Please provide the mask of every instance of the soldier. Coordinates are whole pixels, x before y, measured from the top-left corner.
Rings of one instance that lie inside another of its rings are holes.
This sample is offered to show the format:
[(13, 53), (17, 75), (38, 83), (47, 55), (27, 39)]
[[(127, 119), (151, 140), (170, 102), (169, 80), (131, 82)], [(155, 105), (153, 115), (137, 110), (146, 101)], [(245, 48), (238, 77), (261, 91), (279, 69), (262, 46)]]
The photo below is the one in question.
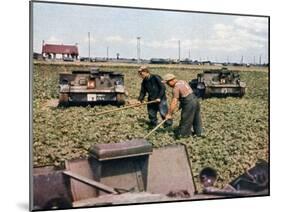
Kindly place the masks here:
[[(182, 80), (177, 80), (173, 74), (166, 74), (164, 77), (164, 82), (166, 82), (169, 86), (173, 88), (173, 96), (168, 113), (166, 116), (167, 119), (172, 119), (173, 114), (177, 106), (178, 101), (180, 102), (181, 114), (181, 118), (178, 130), (176, 133), (177, 138), (183, 137), (187, 137), (193, 134), (197, 136), (202, 136), (202, 126), (200, 114), (200, 105), (198, 100), (196, 96), (194, 95), (192, 90), (188, 83)], [(191, 131), (192, 126), (194, 132)]]
[[(142, 103), (147, 92), (148, 94), (148, 101), (158, 100), (157, 101), (156, 103), (152, 103), (147, 105), (148, 116), (150, 121), (149, 123), (150, 127), (155, 127), (157, 124), (157, 112), (159, 112), (163, 120), (168, 112), (168, 107), (167, 100), (165, 92), (165, 86), (162, 82), (161, 76), (150, 74), (149, 68), (145, 66), (141, 66), (138, 71), (139, 76), (143, 79), (140, 92), (138, 99)], [(164, 128), (172, 125), (172, 119), (169, 119), (171, 120), (167, 120), (164, 124)]]

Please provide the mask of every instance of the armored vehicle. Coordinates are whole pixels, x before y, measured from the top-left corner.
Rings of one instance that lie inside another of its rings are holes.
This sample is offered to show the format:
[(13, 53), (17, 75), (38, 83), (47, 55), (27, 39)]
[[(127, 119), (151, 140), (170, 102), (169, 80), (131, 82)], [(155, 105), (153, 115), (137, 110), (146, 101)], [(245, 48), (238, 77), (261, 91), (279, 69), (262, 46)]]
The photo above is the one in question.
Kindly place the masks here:
[(193, 89), (195, 94), (199, 97), (207, 98), (213, 96), (219, 97), (234, 96), (242, 97), (245, 93), (246, 83), (241, 81), (240, 78), (239, 74), (228, 70), (227, 68), (221, 68), (223, 69), (215, 70), (206, 70), (201, 73), (197, 75), (197, 79), (194, 79), (189, 83), (192, 88)]
[(200, 178), (203, 188), (202, 192), (199, 191), (195, 184), (187, 149), (184, 145), (170, 145), (159, 148), (153, 148), (151, 143), (144, 139), (134, 139), (116, 143), (102, 144), (95, 144), (89, 150), (89, 157), (85, 158), (79, 158), (65, 161), (64, 167), (59, 168), (51, 167), (39, 167), (33, 169), (33, 190), (32, 206), (33, 210), (60, 209), (69, 208), (131, 204), (195, 200), (204, 199), (215, 199), (228, 197), (251, 196), (261, 196), (268, 195), (268, 166), (267, 162), (262, 162), (239, 177), (222, 189), (216, 188), (215, 183), (217, 176), (217, 172), (213, 169), (209, 167), (204, 168), (200, 173)]
[(60, 89), (59, 93), (59, 106), (67, 106), (73, 104), (97, 104), (110, 103), (114, 103), (118, 105), (122, 105), (125, 104), (125, 94), (124, 79), (124, 75), (120, 73), (109, 71), (102, 71), (96, 68), (89, 70), (76, 70), (71, 73), (60, 73), (59, 78), (59, 85)]

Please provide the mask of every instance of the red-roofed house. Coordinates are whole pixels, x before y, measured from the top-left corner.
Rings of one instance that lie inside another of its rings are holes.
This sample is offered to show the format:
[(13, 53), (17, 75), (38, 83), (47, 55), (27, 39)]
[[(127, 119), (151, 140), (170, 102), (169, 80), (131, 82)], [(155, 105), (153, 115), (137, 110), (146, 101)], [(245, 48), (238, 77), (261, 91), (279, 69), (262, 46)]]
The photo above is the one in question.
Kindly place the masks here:
[(42, 55), (47, 58), (50, 59), (56, 59), (56, 56), (57, 54), (62, 55), (62, 59), (63, 58), (67, 57), (68, 59), (70, 57), (77, 60), (78, 54), (79, 56), (78, 49), (77, 45), (65, 45), (47, 44), (43, 44), (42, 49)]

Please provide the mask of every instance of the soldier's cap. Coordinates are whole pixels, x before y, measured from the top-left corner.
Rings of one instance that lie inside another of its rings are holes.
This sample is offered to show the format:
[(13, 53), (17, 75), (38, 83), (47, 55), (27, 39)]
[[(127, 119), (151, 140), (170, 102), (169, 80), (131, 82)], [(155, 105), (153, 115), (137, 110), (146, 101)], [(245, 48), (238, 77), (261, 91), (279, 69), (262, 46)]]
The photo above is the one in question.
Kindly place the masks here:
[(138, 72), (148, 71), (148, 67), (146, 66), (141, 66), (138, 70)]
[(176, 78), (175, 75), (169, 73), (165, 75), (164, 74), (163, 80), (165, 83)]

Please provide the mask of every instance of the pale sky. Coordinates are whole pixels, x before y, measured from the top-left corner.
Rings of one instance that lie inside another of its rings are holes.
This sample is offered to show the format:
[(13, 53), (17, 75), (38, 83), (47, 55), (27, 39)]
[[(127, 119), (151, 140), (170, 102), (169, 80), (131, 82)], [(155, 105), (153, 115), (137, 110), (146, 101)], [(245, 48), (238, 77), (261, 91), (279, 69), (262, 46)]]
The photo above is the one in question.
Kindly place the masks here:
[(42, 52), (42, 39), (45, 43), (60, 44), (69, 44), (73, 45), (78, 42), (79, 54), (82, 57), (88, 57), (88, 32), (91, 32), (91, 57), (106, 57), (108, 46), (109, 50), (109, 57), (116, 57), (116, 53), (120, 53), (120, 57), (129, 58), (137, 58), (137, 37), (141, 37), (141, 59), (160, 58), (165, 58), (178, 59), (178, 42), (180, 39), (181, 45), (181, 59), (189, 57), (189, 51), (191, 59), (196, 60), (210, 60), (220, 62), (240, 62), (243, 55), (243, 62), (249, 63), (258, 62), (261, 56), (261, 63), (268, 63), (268, 18), (264, 17), (260, 17), (198, 13), (135, 9), (74, 5), (43, 3), (35, 2), (33, 9), (33, 26), (34, 52)]

